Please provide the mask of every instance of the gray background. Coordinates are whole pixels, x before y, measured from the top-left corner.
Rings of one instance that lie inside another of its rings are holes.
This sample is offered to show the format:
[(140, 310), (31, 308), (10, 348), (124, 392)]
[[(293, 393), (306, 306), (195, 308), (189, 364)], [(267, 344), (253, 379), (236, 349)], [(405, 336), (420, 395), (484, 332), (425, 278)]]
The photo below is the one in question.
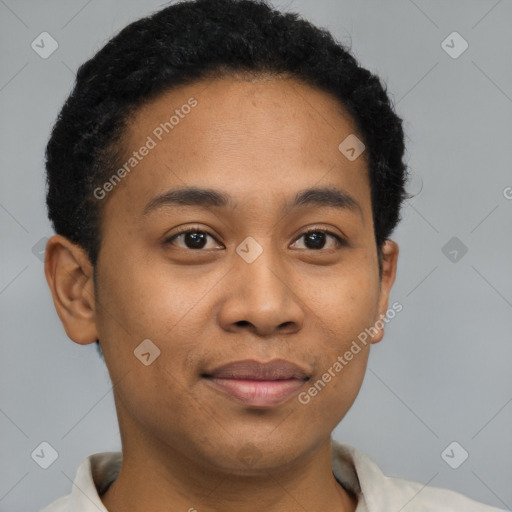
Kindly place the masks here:
[[(350, 45), (356, 57), (385, 81), (407, 130), (408, 160), (413, 176), (409, 189), (418, 195), (406, 203), (402, 222), (393, 237), (401, 247), (398, 275), (391, 300), (403, 303), (403, 311), (388, 325), (384, 340), (373, 348), (363, 389), (350, 412), (333, 434), (336, 439), (353, 444), (370, 455), (386, 473), (452, 489), (501, 508), (512, 508), (512, 392), (510, 319), (512, 311), (511, 233), (512, 185), (512, 62), (510, 58), (512, 9), (510, 0), (451, 1), (401, 0), (386, 1), (278, 0), (273, 5), (295, 12), (332, 31), (338, 39)], [(36, 510), (69, 491), (79, 462), (92, 453), (121, 449), (109, 376), (93, 345), (83, 347), (68, 340), (56, 315), (43, 272), (43, 264), (31, 249), (52, 232), (44, 208), (43, 153), (50, 129), (63, 102), (71, 90), (76, 69), (127, 23), (164, 5), (157, 1), (28, 1), (0, 0), (0, 91), (1, 169), (0, 210), (2, 246), (0, 272), (1, 333), (0, 382), (0, 512)], [(42, 31), (50, 32), (60, 46), (48, 59), (42, 59), (30, 46)], [(440, 454), (454, 440), (468, 451), (469, 457), (457, 470), (449, 467)], [(44, 471), (30, 456), (43, 440), (51, 444), (60, 456)], [(455, 60), (446, 53), (440, 43), (455, 30), (469, 43), (469, 48)], [(452, 262), (442, 248), (454, 236), (469, 250)]]

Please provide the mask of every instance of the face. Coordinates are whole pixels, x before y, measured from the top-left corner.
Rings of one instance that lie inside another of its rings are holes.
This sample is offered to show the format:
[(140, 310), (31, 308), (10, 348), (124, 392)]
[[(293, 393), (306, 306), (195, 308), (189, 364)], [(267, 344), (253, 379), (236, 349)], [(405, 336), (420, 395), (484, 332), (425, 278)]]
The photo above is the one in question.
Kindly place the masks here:
[[(385, 314), (396, 267), (397, 245), (390, 241), (384, 246), (383, 277), (379, 278), (366, 155), (350, 161), (338, 149), (340, 142), (356, 131), (350, 118), (333, 96), (295, 81), (275, 78), (249, 81), (224, 78), (177, 88), (142, 106), (134, 116), (126, 135), (127, 156), (135, 158), (111, 187), (104, 186), (102, 234), (88, 339), (75, 340), (87, 344), (99, 338), (112, 380), (123, 443), (138, 436), (139, 442), (184, 454), (209, 466), (248, 472), (246, 453), (251, 457), (251, 470), (277, 466), (324, 443), (355, 400), (364, 376), (370, 343), (381, 340), (382, 329), (349, 360), (344, 356), (358, 336)], [(239, 361), (269, 362), (278, 359), (294, 364), (304, 372), (274, 383), (231, 379), (215, 370), (223, 365)], [(73, 338), (73, 325), (66, 329)]]

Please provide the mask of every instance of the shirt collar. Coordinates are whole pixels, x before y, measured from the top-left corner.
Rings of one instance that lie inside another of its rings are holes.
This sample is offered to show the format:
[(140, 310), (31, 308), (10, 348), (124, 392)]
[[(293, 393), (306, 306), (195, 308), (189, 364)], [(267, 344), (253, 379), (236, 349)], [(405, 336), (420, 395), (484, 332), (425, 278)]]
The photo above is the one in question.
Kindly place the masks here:
[[(117, 477), (120, 471), (122, 462), (122, 452), (102, 452), (91, 455), (82, 461), (77, 470), (71, 493), (68, 497), (70, 505), (69, 509), (75, 512), (108, 512), (102, 502), (100, 497)], [(365, 474), (380, 472), (377, 466), (363, 454), (350, 445), (344, 444), (331, 440), (332, 446), (332, 472), (338, 482), (346, 489), (357, 495), (359, 501), (357, 512), (365, 510), (359, 473), (364, 470)]]

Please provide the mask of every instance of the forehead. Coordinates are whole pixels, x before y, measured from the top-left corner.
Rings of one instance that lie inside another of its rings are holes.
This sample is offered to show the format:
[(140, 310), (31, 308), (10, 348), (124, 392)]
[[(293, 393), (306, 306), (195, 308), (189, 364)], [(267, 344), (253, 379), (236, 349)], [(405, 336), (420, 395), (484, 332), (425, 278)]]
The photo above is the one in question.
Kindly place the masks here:
[[(132, 213), (136, 210), (143, 214), (149, 201), (171, 189), (190, 187), (221, 188), (243, 205), (258, 196), (258, 205), (267, 208), (276, 200), (289, 202), (289, 196), (313, 186), (342, 189), (363, 203), (369, 201), (369, 186), (365, 153), (351, 162), (338, 148), (341, 142), (356, 134), (353, 120), (336, 98), (325, 92), (292, 79), (277, 77), (254, 80), (227, 77), (213, 80), (205, 80), (170, 90), (140, 107), (130, 121), (125, 138), (126, 151), (124, 165), (130, 158), (138, 160), (117, 188), (116, 193)], [(141, 150), (150, 147), (141, 158)]]

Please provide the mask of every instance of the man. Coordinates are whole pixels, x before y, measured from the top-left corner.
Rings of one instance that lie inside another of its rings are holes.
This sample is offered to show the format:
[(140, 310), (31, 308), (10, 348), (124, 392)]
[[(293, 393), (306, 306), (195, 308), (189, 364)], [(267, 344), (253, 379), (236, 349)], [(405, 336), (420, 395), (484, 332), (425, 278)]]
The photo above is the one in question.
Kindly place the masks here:
[(175, 4), (126, 27), (78, 71), (76, 84), (57, 121), (47, 148), (48, 210), (57, 234), (48, 242), (45, 271), (58, 314), (69, 337), (78, 344), (99, 343), (112, 380), (123, 452), (94, 454), (80, 465), (72, 492), (43, 510), (47, 511), (268, 511), (336, 510), (341, 512), (434, 510), (497, 511), (453, 492), (385, 476), (367, 456), (350, 446), (331, 441), (331, 433), (352, 405), (363, 382), (370, 345), (383, 339), (385, 322), (396, 305), (388, 303), (397, 268), (398, 246), (389, 237), (398, 221), (406, 177), (402, 127), (380, 82), (326, 33), (290, 14), (283, 14), (253, 0), (200, 0)]

